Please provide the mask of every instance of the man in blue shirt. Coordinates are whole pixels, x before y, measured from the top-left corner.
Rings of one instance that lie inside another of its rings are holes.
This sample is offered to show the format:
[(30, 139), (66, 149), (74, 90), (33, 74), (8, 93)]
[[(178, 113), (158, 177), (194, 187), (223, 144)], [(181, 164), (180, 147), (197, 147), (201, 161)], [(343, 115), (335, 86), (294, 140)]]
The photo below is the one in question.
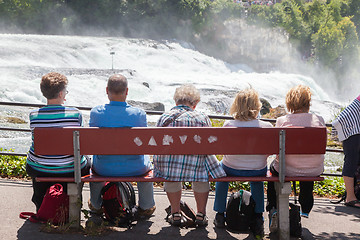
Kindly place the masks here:
[[(146, 114), (144, 110), (131, 106), (125, 102), (128, 94), (128, 84), (125, 76), (118, 74), (111, 76), (108, 81), (106, 92), (111, 103), (94, 107), (91, 111), (89, 123), (90, 127), (147, 127)], [(93, 155), (92, 170), (100, 175), (107, 176), (133, 176), (142, 175), (153, 168), (148, 156), (140, 155)], [(155, 210), (155, 205), (153, 193), (153, 182), (137, 182), (139, 201), (138, 216), (150, 217)], [(105, 186), (105, 182), (90, 182), (90, 195), (89, 208), (94, 213), (101, 213), (102, 198), (101, 197), (101, 189)]]

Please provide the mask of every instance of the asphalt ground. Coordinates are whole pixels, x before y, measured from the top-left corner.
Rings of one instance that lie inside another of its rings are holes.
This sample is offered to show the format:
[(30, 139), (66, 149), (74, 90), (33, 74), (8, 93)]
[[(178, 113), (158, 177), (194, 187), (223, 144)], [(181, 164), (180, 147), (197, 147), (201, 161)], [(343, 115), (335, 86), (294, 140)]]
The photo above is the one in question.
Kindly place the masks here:
[[(155, 239), (159, 240), (166, 239), (187, 239), (191, 240), (210, 239), (245, 239), (249, 240), (254, 239), (251, 233), (241, 233), (231, 232), (225, 229), (219, 229), (215, 228), (212, 222), (216, 214), (212, 209), (214, 198), (214, 192), (210, 193), (207, 209), (207, 214), (209, 218), (209, 225), (205, 228), (179, 228), (171, 226), (165, 221), (166, 213), (164, 209), (170, 205), (165, 193), (162, 188), (155, 188), (154, 192), (157, 209), (154, 214), (150, 219), (138, 221), (131, 229), (114, 227), (100, 235), (91, 235), (80, 232), (54, 233), (53, 228), (50, 233), (44, 231), (50, 229), (41, 224), (35, 223), (19, 218), (20, 211), (35, 211), (35, 207), (31, 201), (32, 189), (30, 181), (23, 181), (6, 179), (0, 178), (0, 239), (8, 240), (17, 239), (32, 239), (41, 240), (50, 239), (54, 240), (61, 239), (67, 240), (88, 239), (122, 239), (126, 240), (143, 239)], [(347, 207), (342, 204), (331, 204), (329, 199), (321, 198), (316, 198), (314, 207), (308, 219), (302, 217), (302, 229), (303, 235), (300, 239), (360, 239), (360, 209)], [(192, 191), (184, 191), (182, 197), (191, 207), (195, 208), (195, 202), (193, 196)], [(277, 239), (277, 235), (269, 234), (267, 214), (264, 214), (265, 220), (265, 239)], [(83, 192), (84, 203), (89, 199), (89, 189), (86, 183)], [(85, 219), (83, 215), (81, 225), (85, 227)], [(88, 209), (87, 204), (83, 204), (85, 209)]]

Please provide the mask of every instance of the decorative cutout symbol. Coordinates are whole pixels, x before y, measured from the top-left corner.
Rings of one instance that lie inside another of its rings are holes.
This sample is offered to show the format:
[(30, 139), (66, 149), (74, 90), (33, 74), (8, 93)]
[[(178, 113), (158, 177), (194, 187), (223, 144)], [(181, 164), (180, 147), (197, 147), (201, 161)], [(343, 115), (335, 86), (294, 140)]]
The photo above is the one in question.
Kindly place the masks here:
[(157, 146), (157, 144), (153, 136), (152, 136), (149, 141), (148, 145), (153, 146)]
[(208, 142), (211, 143), (216, 142), (218, 140), (217, 136), (211, 136), (208, 138)]
[(134, 142), (137, 146), (141, 146), (143, 144), (140, 138), (139, 137), (135, 137), (137, 138), (134, 138), (133, 142), (134, 140)]
[(169, 144), (175, 142), (173, 141), (173, 137), (168, 135), (164, 135), (163, 140), (163, 145), (171, 145)]
[(193, 138), (195, 142), (199, 143), (200, 145), (201, 141), (201, 137), (199, 135), (195, 135)]
[(184, 144), (185, 143), (187, 139), (187, 135), (182, 135), (184, 136), (179, 136), (181, 143)]

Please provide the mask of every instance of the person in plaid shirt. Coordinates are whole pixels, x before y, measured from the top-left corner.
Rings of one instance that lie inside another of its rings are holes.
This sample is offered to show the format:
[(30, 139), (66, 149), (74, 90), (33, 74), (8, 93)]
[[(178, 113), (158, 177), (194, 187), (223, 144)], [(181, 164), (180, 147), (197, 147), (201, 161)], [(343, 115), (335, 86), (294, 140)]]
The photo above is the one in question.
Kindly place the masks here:
[[(214, 155), (154, 155), (154, 175), (174, 182), (165, 182), (164, 189), (166, 191), (171, 207), (171, 214), (168, 219), (169, 223), (175, 226), (181, 226), (180, 202), (181, 198), (182, 181), (187, 181), (192, 182), (193, 189), (197, 207), (196, 222), (197, 226), (206, 226), (208, 222), (206, 215), (206, 207), (209, 190), (209, 181), (208, 183), (209, 174), (214, 178), (227, 176)], [(168, 113), (164, 113), (157, 122), (157, 127), (211, 127), (210, 119), (204, 114), (195, 110), (196, 107), (200, 100), (200, 92), (192, 85), (184, 85), (176, 89), (174, 96), (174, 100), (176, 104)]]

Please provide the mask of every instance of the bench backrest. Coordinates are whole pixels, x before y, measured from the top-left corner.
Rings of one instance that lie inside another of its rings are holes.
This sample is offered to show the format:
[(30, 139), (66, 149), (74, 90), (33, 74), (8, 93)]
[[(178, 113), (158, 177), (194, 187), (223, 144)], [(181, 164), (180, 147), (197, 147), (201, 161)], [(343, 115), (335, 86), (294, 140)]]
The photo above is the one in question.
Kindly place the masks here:
[(285, 133), (285, 154), (324, 154), (326, 149), (326, 141), (327, 137), (326, 128), (309, 128), (303, 127), (281, 128), (199, 128), (192, 127), (162, 128), (153, 127), (143, 128), (71, 128), (38, 128), (34, 129), (34, 146), (36, 154), (43, 155), (53, 155), (74, 154), (73, 135), (74, 131), (78, 131), (80, 143), (80, 154), (92, 155), (95, 154), (109, 155), (146, 154), (206, 154), (279, 154), (279, 134), (282, 129)]

